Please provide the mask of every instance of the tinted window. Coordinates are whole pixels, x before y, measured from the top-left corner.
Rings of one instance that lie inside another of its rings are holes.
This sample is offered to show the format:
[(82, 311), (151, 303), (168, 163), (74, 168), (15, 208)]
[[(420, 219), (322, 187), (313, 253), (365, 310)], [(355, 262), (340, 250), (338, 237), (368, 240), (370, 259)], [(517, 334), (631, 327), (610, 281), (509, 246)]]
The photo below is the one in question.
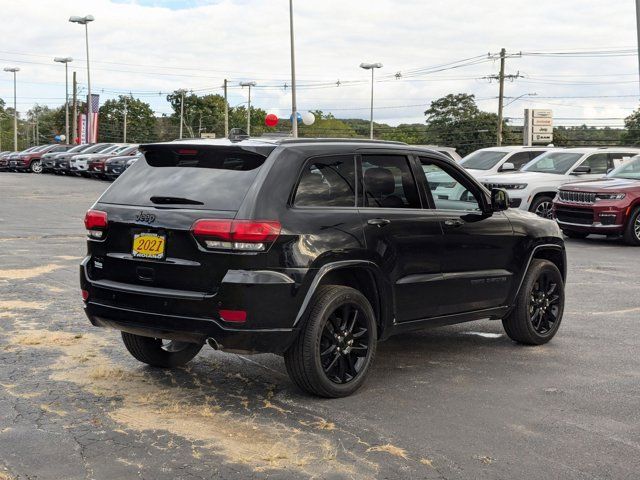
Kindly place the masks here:
[(393, 155), (364, 155), (362, 159), (363, 179), (366, 207), (383, 208), (421, 208), (421, 205), (416, 184), (406, 157)]
[(248, 151), (241, 147), (195, 148), (170, 146), (154, 149), (150, 148), (143, 157), (132, 165), (105, 193), (100, 201), (106, 203), (145, 206), (155, 206), (150, 197), (163, 197), (187, 200), (194, 203), (186, 205), (187, 208), (235, 211), (239, 208), (267, 156), (275, 147), (264, 147), (260, 152)]
[(608, 153), (600, 153), (589, 156), (586, 160), (581, 163), (581, 166), (587, 166), (591, 168), (590, 174), (606, 174), (608, 169)]
[(580, 153), (558, 152), (548, 152), (538, 157), (521, 170), (525, 171), (558, 174), (564, 174), (584, 155)]
[(453, 168), (444, 167), (434, 163), (428, 159), (421, 158), (422, 167), (425, 173), (434, 204), (436, 209), (474, 211), (480, 210), (480, 205), (474, 194), (469, 190), (469, 186), (457, 179), (453, 174)]
[(507, 159), (506, 162), (512, 163), (517, 171), (519, 170), (534, 157), (530, 157), (530, 152), (526, 151), (516, 153)]
[(345, 155), (312, 159), (305, 166), (296, 191), (294, 205), (301, 206), (355, 207), (355, 174), (354, 157)]
[(495, 166), (500, 160), (506, 156), (508, 152), (480, 150), (472, 153), (465, 157), (460, 163), (465, 169), (489, 170)]

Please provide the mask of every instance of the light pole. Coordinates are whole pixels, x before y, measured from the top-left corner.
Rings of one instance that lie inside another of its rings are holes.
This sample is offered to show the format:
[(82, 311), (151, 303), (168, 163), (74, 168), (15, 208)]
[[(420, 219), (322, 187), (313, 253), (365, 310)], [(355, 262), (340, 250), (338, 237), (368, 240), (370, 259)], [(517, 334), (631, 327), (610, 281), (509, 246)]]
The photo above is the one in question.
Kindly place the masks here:
[(293, 138), (298, 138), (297, 106), (296, 93), (295, 59), (294, 36), (293, 7), (293, 0), (289, 0), (290, 26), (290, 38), (291, 60), (291, 83), (292, 105), (292, 134)]
[(382, 68), (383, 67), (382, 63), (361, 63), (360, 67), (366, 70), (371, 70), (371, 96), (370, 119), (370, 139), (374, 139), (373, 130), (373, 119), (374, 97), (374, 70), (378, 68)]
[(81, 24), (85, 26), (86, 55), (87, 71), (88, 100), (87, 105), (87, 134), (86, 139), (87, 143), (91, 143), (92, 123), (92, 99), (91, 92), (90, 69), (89, 43), (88, 36), (88, 23), (94, 21), (94, 17), (91, 15), (87, 15), (83, 17), (77, 16), (72, 16), (69, 18), (69, 22)]
[(179, 135), (179, 139), (183, 139), (183, 135), (184, 113), (184, 97), (185, 91), (186, 90), (182, 89), (177, 92), (179, 92), (181, 96), (180, 113), (180, 120)]
[(250, 81), (252, 82), (240, 82), (239, 86), (243, 87), (247, 86), (248, 88), (248, 98), (247, 119), (247, 135), (250, 135), (250, 119), (251, 97), (251, 87), (255, 87), (256, 86), (256, 82)]
[[(636, 0), (636, 10), (637, 30), (637, 35), (638, 47), (640, 50), (640, 0)], [(639, 49), (638, 57), (639, 65), (639, 69), (640, 67), (640, 51)]]
[(3, 71), (13, 73), (14, 81), (14, 150), (18, 152), (17, 131), (17, 116), (16, 85), (16, 73), (21, 70), (17, 67), (5, 67)]
[(70, 140), (69, 133), (69, 122), (68, 87), (68, 63), (73, 61), (73, 58), (69, 57), (55, 57), (53, 62), (63, 63), (65, 66), (65, 140), (68, 144)]

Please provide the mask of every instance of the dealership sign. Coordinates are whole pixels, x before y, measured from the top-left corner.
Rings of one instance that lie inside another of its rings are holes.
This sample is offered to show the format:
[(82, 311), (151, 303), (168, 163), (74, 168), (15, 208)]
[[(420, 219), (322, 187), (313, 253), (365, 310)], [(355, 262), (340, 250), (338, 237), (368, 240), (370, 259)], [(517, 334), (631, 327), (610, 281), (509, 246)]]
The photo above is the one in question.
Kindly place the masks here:
[(553, 142), (553, 112), (549, 109), (525, 109), (524, 120), (523, 145), (530, 146), (537, 144), (548, 144)]

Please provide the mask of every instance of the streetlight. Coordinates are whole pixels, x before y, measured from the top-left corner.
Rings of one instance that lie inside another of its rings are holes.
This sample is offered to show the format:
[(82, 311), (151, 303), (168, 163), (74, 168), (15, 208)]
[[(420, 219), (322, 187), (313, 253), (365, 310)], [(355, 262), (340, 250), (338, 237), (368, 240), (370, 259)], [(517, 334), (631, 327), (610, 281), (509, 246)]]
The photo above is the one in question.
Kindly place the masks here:
[(73, 57), (55, 57), (53, 62), (63, 63), (65, 66), (65, 141), (69, 144), (69, 123), (68, 88), (68, 63), (73, 61)]
[(523, 98), (526, 97), (537, 96), (538, 94), (534, 92), (532, 93), (526, 93), (512, 99), (511, 101), (504, 105), (504, 107), (510, 105), (518, 100)]
[(370, 139), (374, 139), (373, 130), (373, 108), (374, 102), (373, 104), (374, 94), (374, 70), (378, 68), (382, 68), (383, 67), (382, 63), (361, 63), (360, 67), (366, 70), (371, 70), (371, 99), (370, 122)]
[(94, 17), (91, 15), (87, 15), (83, 17), (77, 16), (71, 16), (68, 21), (72, 23), (77, 23), (85, 26), (86, 55), (87, 69), (88, 102), (87, 109), (87, 134), (86, 141), (90, 144), (92, 128), (92, 98), (91, 93), (90, 70), (89, 45), (88, 34), (88, 23), (94, 21)]
[(21, 70), (17, 67), (5, 67), (3, 71), (13, 73), (14, 81), (14, 150), (18, 152), (17, 131), (17, 113), (16, 90), (16, 73)]
[(292, 134), (293, 138), (297, 138), (298, 136), (297, 109), (296, 92), (295, 61), (294, 38), (293, 8), (293, 0), (289, 0), (290, 26), (290, 38), (291, 60), (291, 77), (292, 111)]
[[(247, 123), (247, 135), (250, 135), (250, 119), (251, 97), (251, 87), (255, 87), (256, 86), (256, 82), (252, 81), (250, 82), (240, 82), (239, 86), (243, 87), (247, 86), (248, 88), (248, 96)], [(295, 117), (294, 120), (295, 122)]]

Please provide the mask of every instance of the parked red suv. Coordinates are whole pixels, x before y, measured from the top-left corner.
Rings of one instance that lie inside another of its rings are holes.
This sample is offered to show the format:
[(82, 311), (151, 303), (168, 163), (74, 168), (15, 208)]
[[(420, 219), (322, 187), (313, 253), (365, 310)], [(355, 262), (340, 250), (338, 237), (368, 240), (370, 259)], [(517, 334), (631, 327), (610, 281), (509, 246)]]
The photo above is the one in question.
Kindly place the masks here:
[(566, 184), (561, 187), (558, 194), (554, 200), (554, 217), (565, 235), (571, 238), (584, 238), (590, 234), (617, 235), (622, 235), (627, 244), (640, 245), (640, 156), (636, 156), (630, 161), (625, 163), (609, 173), (606, 177), (584, 182)]
[(64, 152), (72, 147), (72, 145), (60, 144), (50, 144), (28, 152), (27, 151), (23, 152), (14, 160), (10, 161), (9, 167), (17, 171), (29, 171), (33, 173), (42, 173), (43, 169), (41, 159), (45, 153), (57, 153)]

